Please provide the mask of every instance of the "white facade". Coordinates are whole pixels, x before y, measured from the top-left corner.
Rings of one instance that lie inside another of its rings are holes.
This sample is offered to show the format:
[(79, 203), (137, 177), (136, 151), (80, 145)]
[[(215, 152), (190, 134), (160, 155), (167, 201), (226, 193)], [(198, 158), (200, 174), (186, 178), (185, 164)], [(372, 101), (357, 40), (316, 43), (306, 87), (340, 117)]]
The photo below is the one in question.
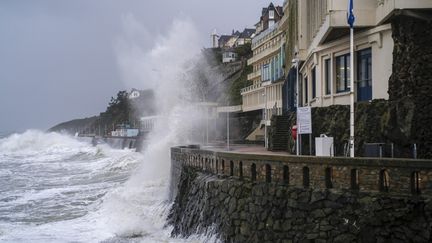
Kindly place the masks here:
[[(349, 103), (350, 83), (349, 79), (350, 65), (341, 65), (342, 59), (349, 60), (349, 38), (346, 37), (327, 44), (321, 45), (311, 51), (305, 61), (300, 71), (301, 75), (301, 103), (304, 107), (308, 105), (315, 106), (345, 105)], [(365, 101), (373, 99), (388, 99), (388, 81), (392, 72), (392, 63), (393, 41), (391, 35), (391, 25), (383, 25), (360, 33), (355, 36), (355, 44), (354, 69), (356, 101)], [(371, 63), (365, 65), (359, 56), (363, 53), (368, 53), (369, 57), (366, 61)], [(363, 97), (361, 92), (367, 85), (367, 94)], [(365, 75), (360, 74), (362, 69), (367, 69), (369, 73)], [(343, 71), (347, 67), (347, 72)]]
[(129, 99), (134, 99), (139, 97), (140, 96), (140, 92), (137, 90), (132, 90), (130, 94), (129, 95)]
[(284, 34), (279, 28), (278, 23), (255, 36), (252, 41), (252, 45), (253, 57), (248, 60), (248, 65), (253, 66), (253, 73), (248, 75), (248, 80), (252, 81), (254, 84), (241, 90), (242, 97), (243, 111), (263, 110), (263, 118), (268, 124), (273, 114), (282, 115), (282, 87), (284, 79), (284, 72), (283, 68), (284, 62), (284, 45), (285, 41)]
[(130, 129), (124, 128), (120, 128), (113, 131), (111, 132), (111, 136), (116, 137), (134, 137), (138, 136), (139, 132), (139, 130), (137, 129)]
[(154, 127), (156, 123), (159, 118), (158, 116), (148, 116), (146, 117), (141, 117), (140, 120), (140, 127), (141, 131), (146, 132), (150, 132)]
[(238, 57), (238, 54), (232, 51), (226, 51), (224, 52), (223, 53), (222, 62), (224, 63), (228, 63), (236, 61)]
[[(316, 1), (312, 0), (297, 1), (298, 6), (297, 37), (297, 57), (304, 62), (300, 70), (300, 106), (315, 106), (346, 105), (350, 103), (350, 75), (349, 55), (350, 51), (349, 30), (346, 18), (347, 14), (347, 1), (339, 0)], [(365, 0), (355, 2), (354, 11), (356, 18), (355, 22), (354, 49), (354, 92), (356, 101), (366, 101), (374, 99), (388, 99), (388, 81), (392, 73), (393, 51), (394, 46), (391, 25), (385, 22), (397, 11), (402, 11), (406, 14), (413, 14), (412, 9), (432, 8), (432, 0), (415, 0), (411, 1), (397, 0)]]

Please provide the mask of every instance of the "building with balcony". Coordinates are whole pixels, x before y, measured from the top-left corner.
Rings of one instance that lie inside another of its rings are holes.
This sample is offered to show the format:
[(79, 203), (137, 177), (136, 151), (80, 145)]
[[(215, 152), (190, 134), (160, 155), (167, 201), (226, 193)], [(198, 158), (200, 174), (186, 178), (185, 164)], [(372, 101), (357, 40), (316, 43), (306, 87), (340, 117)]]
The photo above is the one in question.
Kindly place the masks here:
[[(392, 73), (394, 43), (391, 21), (395, 16), (404, 15), (419, 18), (427, 18), (432, 8), (432, 0), (370, 0), (354, 1), (354, 12), (355, 16), (354, 31), (354, 56), (354, 70), (350, 70), (350, 31), (347, 21), (348, 0), (328, 0), (324, 1), (308, 0), (286, 0), (283, 10), (285, 14), (280, 22), (281, 28), (285, 30), (287, 46), (286, 51), (287, 63), (293, 63), (291, 70), (287, 68), (288, 76), (284, 88), (284, 111), (291, 110), (296, 102), (296, 92), (297, 72), (295, 64), (299, 63), (299, 106), (313, 106), (348, 105), (350, 101), (350, 93), (353, 88), (356, 102), (367, 101), (374, 99), (388, 99), (389, 79)], [(355, 87), (350, 86), (350, 71), (354, 71)]]
[[(259, 110), (263, 110), (262, 125), (258, 129), (262, 131), (254, 131), (255, 137), (266, 137), (266, 127), (270, 125), (270, 120), (273, 114), (282, 114), (282, 88), (284, 77), (284, 67), (285, 57), (284, 53), (285, 33), (279, 28), (279, 22), (283, 16), (282, 6), (275, 6), (271, 3), (268, 7), (263, 8), (260, 20), (256, 25), (256, 32), (251, 45), (253, 56), (248, 61), (248, 65), (253, 66), (253, 72), (248, 75), (248, 80), (252, 81), (252, 85), (241, 90), (242, 100), (242, 110), (246, 112)], [(255, 140), (254, 136), (247, 139)]]

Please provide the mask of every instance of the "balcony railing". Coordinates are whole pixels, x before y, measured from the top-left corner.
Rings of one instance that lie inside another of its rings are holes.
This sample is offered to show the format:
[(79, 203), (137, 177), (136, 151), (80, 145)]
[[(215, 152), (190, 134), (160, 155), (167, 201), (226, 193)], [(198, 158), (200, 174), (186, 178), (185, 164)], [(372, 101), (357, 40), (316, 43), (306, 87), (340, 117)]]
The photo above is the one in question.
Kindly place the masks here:
[(257, 83), (259, 84), (256, 84), (246, 87), (242, 89), (241, 90), (241, 94), (252, 91), (258, 89), (262, 87), (261, 83)]
[(247, 79), (250, 80), (252, 80), (256, 78), (261, 76), (261, 70), (258, 70), (248, 75)]
[(272, 54), (277, 53), (280, 51), (281, 45), (274, 45), (274, 46), (267, 49), (258, 54), (253, 56), (252, 58), (248, 59), (248, 65), (251, 65), (259, 60), (260, 60), (272, 55)]
[(252, 39), (252, 45), (253, 47), (258, 44), (257, 43), (270, 34), (274, 31), (278, 31), (279, 21), (272, 26), (268, 28), (256, 36)]
[(217, 111), (218, 113), (222, 113), (231, 112), (229, 113), (236, 112), (241, 112), (242, 110), (242, 105), (239, 105), (235, 106), (223, 106), (217, 107)]

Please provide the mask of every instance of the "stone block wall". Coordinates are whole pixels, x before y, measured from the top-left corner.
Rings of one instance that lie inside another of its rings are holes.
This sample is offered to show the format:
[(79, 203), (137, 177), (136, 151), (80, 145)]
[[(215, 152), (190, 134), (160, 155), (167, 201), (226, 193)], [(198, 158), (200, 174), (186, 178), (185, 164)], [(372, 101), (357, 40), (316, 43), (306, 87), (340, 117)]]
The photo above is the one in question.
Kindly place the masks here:
[[(430, 242), (432, 222), (431, 168), (426, 165), (432, 161), (396, 161), (392, 164), (385, 160), (326, 161), (328, 158), (297, 157), (241, 154), (216, 152), (184, 148), (173, 148), (171, 152), (173, 164), (180, 174), (176, 185), (178, 189), (168, 222), (174, 227), (172, 232), (174, 236), (188, 236), (195, 233), (206, 233), (217, 234), (223, 242)], [(412, 193), (410, 186), (410, 171), (419, 171), (421, 194)], [(388, 192), (379, 192), (380, 173), (384, 168), (390, 178)], [(351, 188), (351, 168), (357, 168), (360, 189)], [(305, 166), (309, 168), (309, 186), (305, 188), (303, 174)], [(253, 168), (256, 168), (256, 179), (253, 179)], [(333, 169), (328, 173), (329, 166)]]
[(180, 163), (196, 168), (203, 171), (224, 176), (232, 176), (240, 179), (261, 182), (269, 181), (277, 183), (283, 183), (291, 186), (304, 187), (304, 181), (307, 176), (309, 188), (319, 189), (358, 190), (364, 192), (385, 192), (403, 195), (419, 194), (432, 196), (432, 161), (428, 160), (356, 158), (334, 157), (323, 157), (244, 154), (231, 152), (218, 152), (207, 150), (184, 148), (172, 148), (172, 158)]
[(396, 198), (383, 195), (368, 195), (349, 192), (336, 193), (331, 191), (318, 191), (310, 189), (292, 188), (283, 185), (259, 183), (253, 183), (230, 178), (223, 179), (198, 172), (190, 168), (185, 168), (180, 183), (186, 185), (181, 193), (187, 195), (181, 200), (176, 200), (171, 212), (169, 222), (174, 226), (173, 235), (186, 237), (194, 233), (210, 233), (217, 234), (222, 242), (360, 242), (430, 242), (431, 205), (429, 201), (418, 201), (414, 199)]

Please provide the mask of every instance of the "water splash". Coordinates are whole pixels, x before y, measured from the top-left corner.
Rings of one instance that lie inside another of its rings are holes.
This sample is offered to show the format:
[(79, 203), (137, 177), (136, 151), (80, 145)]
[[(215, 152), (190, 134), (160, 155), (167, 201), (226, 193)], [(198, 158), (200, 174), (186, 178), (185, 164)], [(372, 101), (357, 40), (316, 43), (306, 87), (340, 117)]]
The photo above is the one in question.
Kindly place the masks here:
[[(147, 31), (130, 15), (126, 15), (125, 20), (125, 35), (118, 41), (117, 52), (125, 83), (135, 85), (140, 88), (150, 88), (154, 90), (159, 119), (149, 136), (150, 141), (143, 154), (142, 162), (130, 179), (121, 187), (107, 195), (101, 213), (108, 216), (106, 222), (107, 227), (116, 237), (125, 238), (131, 238), (135, 237), (155, 240), (164, 239), (171, 242), (176, 240), (169, 238), (171, 229), (165, 227), (170, 204), (167, 199), (168, 193), (168, 183), (170, 172), (170, 159), (169, 155), (170, 147), (180, 144), (191, 143), (195, 141), (192, 132), (203, 120), (203, 115), (192, 101), (196, 100), (190, 71), (202, 59), (198, 32), (192, 22), (188, 19), (180, 19), (174, 20), (166, 35), (156, 37), (152, 48), (147, 49), (133, 38), (149, 36)], [(193, 236), (185, 242), (216, 242), (215, 236)], [(149, 40), (142, 42), (148, 44)]]

